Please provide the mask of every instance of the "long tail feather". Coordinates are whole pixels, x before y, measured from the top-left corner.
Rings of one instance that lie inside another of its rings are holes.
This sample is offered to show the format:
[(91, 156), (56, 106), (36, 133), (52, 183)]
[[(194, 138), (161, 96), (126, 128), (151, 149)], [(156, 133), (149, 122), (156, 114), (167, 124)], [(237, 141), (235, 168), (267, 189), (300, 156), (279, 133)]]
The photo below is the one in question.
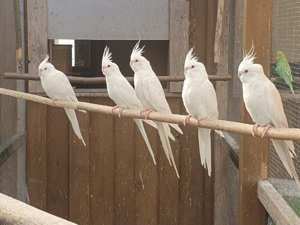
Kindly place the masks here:
[(76, 115), (75, 110), (73, 109), (66, 109), (65, 107), (65, 111), (71, 123), (73, 129), (78, 138), (83, 141), (84, 146), (86, 146), (85, 142), (83, 138), (80, 130), (78, 121)]
[(205, 169), (206, 167), (208, 171), (208, 175), (211, 176), (211, 139), (210, 134), (211, 130), (209, 129), (202, 128), (198, 128), (198, 134), (199, 148), (201, 163), (204, 167)]
[(183, 132), (178, 125), (179, 124), (175, 124), (169, 123), (169, 127), (170, 126), (174, 129), (181, 134), (183, 134)]
[(222, 138), (226, 138), (225, 137), (223, 132), (219, 130), (215, 130), (215, 132), (221, 136)]
[(138, 119), (134, 119), (134, 120), (136, 123), (140, 131), (147, 146), (150, 154), (152, 157), (154, 163), (156, 166), (156, 162), (154, 154), (150, 144), (146, 133), (143, 125), (142, 120)]
[[(148, 124), (156, 129), (157, 129), (157, 126), (153, 121), (149, 120), (144, 120), (142, 121)], [(169, 138), (174, 141), (175, 141), (175, 137), (173, 135), (170, 130), (170, 128), (169, 128), (167, 133)]]
[[(168, 127), (167, 129), (168, 124), (160, 122), (155, 122), (157, 125), (159, 136), (162, 143), (163, 148), (170, 165), (172, 165), (173, 164), (177, 177), (180, 178), (175, 162), (173, 154), (168, 137), (167, 132)], [(172, 160), (172, 164), (171, 162)]]
[(291, 177), (294, 178), (299, 188), (300, 188), (300, 182), (291, 156), (291, 152), (289, 150), (288, 146), (284, 140), (279, 140), (271, 139), (272, 142), (275, 148), (277, 153), (285, 168)]

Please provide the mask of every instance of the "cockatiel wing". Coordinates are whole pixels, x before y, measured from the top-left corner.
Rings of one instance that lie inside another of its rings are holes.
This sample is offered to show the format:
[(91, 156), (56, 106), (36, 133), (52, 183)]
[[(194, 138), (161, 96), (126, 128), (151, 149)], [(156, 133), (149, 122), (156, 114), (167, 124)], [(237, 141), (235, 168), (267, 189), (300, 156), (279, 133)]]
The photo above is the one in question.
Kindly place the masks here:
[[(270, 101), (265, 101), (268, 103), (267, 104), (266, 108), (271, 121), (274, 126), (278, 128), (288, 128), (288, 124), (286, 116), (284, 112), (283, 106), (282, 104), (280, 95), (278, 91), (275, 86), (271, 83), (269, 85), (269, 89), (270, 93), (266, 96), (271, 96), (271, 97)], [(288, 146), (290, 150), (291, 154), (292, 157), (296, 156), (296, 155), (293, 142), (288, 140), (284, 140)]]
[(55, 90), (55, 95), (57, 95), (56, 99), (55, 97), (54, 99), (70, 101), (78, 102), (78, 100), (75, 94), (74, 90), (71, 85), (66, 75), (60, 71), (56, 70), (51, 76), (55, 77), (55, 80), (57, 87)]
[(144, 95), (149, 104), (151, 104), (152, 108), (159, 112), (170, 114), (172, 112), (171, 111), (167, 102), (165, 98), (165, 95), (162, 87), (157, 77), (151, 76), (146, 76), (144, 80), (143, 81), (143, 89)]

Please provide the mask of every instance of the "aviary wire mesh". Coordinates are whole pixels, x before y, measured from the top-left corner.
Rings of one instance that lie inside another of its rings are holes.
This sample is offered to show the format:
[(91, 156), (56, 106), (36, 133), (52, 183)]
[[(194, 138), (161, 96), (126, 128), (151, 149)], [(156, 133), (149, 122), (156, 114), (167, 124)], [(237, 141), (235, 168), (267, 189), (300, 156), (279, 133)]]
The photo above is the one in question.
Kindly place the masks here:
[[(0, 192), (7, 195), (25, 202), (27, 197), (26, 184), (26, 172), (25, 157), (26, 153), (25, 144), (25, 101), (1, 95), (0, 96)], [(24, 81), (6, 80), (3, 79), (3, 72), (14, 72), (17, 70), (16, 57), (16, 36), (15, 32), (14, 13), (13, 1), (9, 0), (0, 0), (0, 21), (2, 21), (0, 25), (0, 87), (20, 91), (24, 91)], [(22, 5), (24, 1), (20, 0), (21, 4)], [(1, 225), (5, 223), (0, 221)]]
[[(240, 114), (240, 109), (241, 83), (237, 75), (237, 68), (243, 57), (242, 46), (242, 34), (243, 4), (242, 0), (236, 1), (230, 1), (229, 22), (229, 38), (228, 61), (228, 72), (232, 77), (231, 81), (228, 84), (228, 109), (227, 120), (231, 121), (240, 122), (241, 119)], [(231, 134), (238, 144), (239, 138), (239, 134)]]
[[(289, 127), (294, 128), (300, 128), (300, 115), (299, 111), (300, 103), (300, 93), (299, 89), (300, 83), (300, 6), (300, 0), (274, 0), (273, 7), (272, 47), (272, 56), (273, 56), (271, 68), (272, 73), (271, 75), (272, 79), (276, 78), (275, 84), (281, 95), (284, 107), (285, 113), (288, 119)], [(275, 187), (283, 196), (296, 213), (300, 216), (300, 191), (294, 180), (290, 178), (279, 158), (272, 144), (270, 144), (269, 159), (269, 174), (270, 180)], [(290, 66), (293, 78), (293, 83), (292, 83), (295, 94), (294, 95), (284, 80), (280, 78), (275, 69), (275, 58), (278, 51), (282, 51), (285, 55)], [(294, 162), (298, 175), (300, 174), (300, 142), (294, 142), (296, 153), (298, 157), (294, 159)]]

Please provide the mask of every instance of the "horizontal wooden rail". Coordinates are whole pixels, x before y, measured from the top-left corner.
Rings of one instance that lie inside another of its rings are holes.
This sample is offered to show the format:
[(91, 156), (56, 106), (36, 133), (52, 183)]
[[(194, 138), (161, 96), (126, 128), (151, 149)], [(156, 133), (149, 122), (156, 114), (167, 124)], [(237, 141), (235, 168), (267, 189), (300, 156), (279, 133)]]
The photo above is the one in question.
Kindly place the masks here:
[(258, 189), (257, 191), (258, 197), (272, 218), (276, 223), (277, 224), (282, 224), (299, 225), (300, 223), (300, 219), (287, 203), (283, 198), (277, 191), (269, 181), (265, 180), (258, 182)]
[(37, 224), (50, 225), (56, 224), (65, 225), (74, 225), (76, 224), (55, 216), (51, 214), (45, 212), (29, 205), (12, 198), (0, 193), (0, 223), (3, 222), (8, 225), (16, 225), (14, 224), (23, 225)]
[[(220, 120), (212, 120), (206, 119), (199, 122), (199, 127), (207, 128), (240, 134), (245, 135), (251, 135), (253, 125), (246, 124), (235, 122)], [(83, 102), (56, 101), (55, 102), (55, 106), (65, 108), (79, 109), (106, 114), (112, 114), (112, 107)], [(300, 141), (300, 129), (284, 128), (270, 128), (265, 137), (268, 138)], [(48, 98), (43, 97), (31, 94), (0, 88), (0, 94), (16, 97), (52, 106), (52, 100)], [(186, 116), (182, 115), (173, 114), (169, 115), (156, 112), (150, 113), (148, 118), (151, 120), (166, 122), (171, 123), (182, 124)], [(142, 119), (145, 117), (141, 116), (139, 110), (124, 109), (122, 115), (124, 117), (140, 118)], [(197, 120), (191, 117), (189, 124), (193, 126), (197, 126)], [(257, 134), (261, 136), (263, 132), (263, 128), (259, 126)], [(118, 115), (118, 110), (114, 111), (113, 115)]]
[[(68, 76), (69, 79), (71, 83), (94, 84), (97, 83), (105, 83), (106, 81), (105, 77), (84, 77)], [(7, 79), (11, 79), (32, 80), (40, 80), (40, 77), (37, 75), (23, 73), (25, 74), (15, 73), (10, 73), (6, 72), (8, 73), (4, 73), (4, 78)], [(158, 76), (158, 79), (162, 82), (179, 82), (184, 81), (185, 77), (183, 76)], [(231, 76), (229, 75), (209, 75), (209, 79), (212, 81), (226, 81), (231, 80)], [(131, 83), (135, 82), (133, 77), (126, 77), (129, 82)]]

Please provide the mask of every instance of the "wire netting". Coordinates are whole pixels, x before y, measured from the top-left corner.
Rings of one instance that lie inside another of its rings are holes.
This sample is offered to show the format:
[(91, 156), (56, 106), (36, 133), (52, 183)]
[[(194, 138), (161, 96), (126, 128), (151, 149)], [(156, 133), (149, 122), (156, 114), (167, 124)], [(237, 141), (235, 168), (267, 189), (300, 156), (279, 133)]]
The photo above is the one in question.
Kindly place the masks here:
[[(242, 58), (242, 34), (243, 4), (242, 0), (236, 1), (230, 1), (229, 22), (229, 38), (228, 61), (228, 71), (232, 78), (230, 82), (228, 82), (228, 116), (227, 120), (231, 121), (240, 122), (241, 117), (240, 116), (240, 97), (241, 83), (238, 78), (237, 73), (237, 69), (240, 62)], [(231, 134), (238, 143), (239, 135), (235, 134)]]
[[(25, 132), (25, 101), (1, 95), (0, 96), (0, 192), (7, 195), (25, 202), (27, 197), (26, 184), (26, 166), (25, 157), (26, 153)], [(0, 87), (20, 91), (24, 91), (24, 81), (6, 80), (2, 77), (4, 72), (17, 72), (16, 53), (16, 38), (13, 1), (9, 0), (0, 0), (0, 22), (1, 20), (0, 29)], [(24, 1), (20, 0), (20, 5), (21, 7)]]
[[(300, 78), (300, 13), (299, 15), (300, 7), (300, 0), (274, 0), (273, 5), (272, 45), (272, 56), (273, 56), (271, 68), (271, 76), (275, 81), (276, 86), (280, 93), (284, 107), (285, 113), (288, 119), (289, 127), (294, 128), (300, 128), (300, 116), (299, 112), (300, 100), (299, 84)], [(269, 155), (269, 173), (270, 181), (286, 200), (287, 202), (296, 212), (300, 212), (300, 191), (293, 179), (291, 179), (278, 156), (272, 144), (270, 144)], [(295, 93), (293, 94), (288, 84), (281, 78), (277, 68), (280, 68), (278, 64), (276, 66), (276, 56), (278, 51), (283, 51), (290, 66), (293, 79), (292, 86)], [(300, 147), (299, 142), (294, 142), (297, 158), (294, 158), (294, 164), (299, 175), (300, 173)]]

